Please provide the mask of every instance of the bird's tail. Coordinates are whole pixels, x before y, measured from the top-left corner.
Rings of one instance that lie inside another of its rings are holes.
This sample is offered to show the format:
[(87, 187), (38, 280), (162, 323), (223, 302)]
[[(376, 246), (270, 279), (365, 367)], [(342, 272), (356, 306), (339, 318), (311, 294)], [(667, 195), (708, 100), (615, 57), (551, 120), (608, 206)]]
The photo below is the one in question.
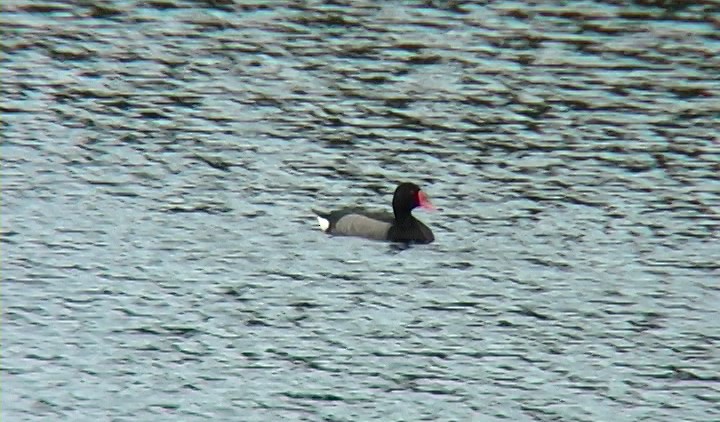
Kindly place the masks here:
[(328, 232), (328, 231), (330, 227), (330, 223), (329, 214), (318, 211), (314, 209), (312, 209), (313, 213), (316, 215), (318, 223), (320, 227), (323, 232)]

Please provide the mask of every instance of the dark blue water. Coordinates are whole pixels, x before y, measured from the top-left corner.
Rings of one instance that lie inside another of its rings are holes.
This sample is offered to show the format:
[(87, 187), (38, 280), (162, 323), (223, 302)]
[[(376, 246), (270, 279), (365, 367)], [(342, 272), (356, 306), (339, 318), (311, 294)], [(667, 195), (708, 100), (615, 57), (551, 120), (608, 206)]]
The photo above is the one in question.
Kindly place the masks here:
[[(2, 1), (2, 348), (2, 420), (143, 421), (171, 420), (694, 421), (720, 420), (720, 30), (720, 6), (712, 2), (492, 2), (484, 6), (454, 2), (338, 2), (129, 1), (94, 3)], [(402, 250), (360, 238), (329, 238), (318, 230), (310, 209), (360, 204), (387, 209), (397, 181), (418, 182), (442, 211), (417, 215), (435, 231), (436, 243)]]

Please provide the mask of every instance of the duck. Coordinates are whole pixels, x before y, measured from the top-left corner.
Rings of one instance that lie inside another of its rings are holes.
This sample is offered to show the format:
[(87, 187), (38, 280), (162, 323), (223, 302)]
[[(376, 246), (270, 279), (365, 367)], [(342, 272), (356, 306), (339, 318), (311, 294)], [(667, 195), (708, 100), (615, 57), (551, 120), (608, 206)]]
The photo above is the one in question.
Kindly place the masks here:
[(327, 213), (314, 210), (320, 229), (324, 232), (331, 235), (360, 237), (368, 239), (393, 242), (428, 244), (434, 241), (434, 236), (431, 229), (412, 215), (412, 211), (418, 207), (430, 210), (436, 210), (426, 193), (415, 183), (403, 182), (398, 185), (394, 191), (392, 203), (393, 214), (372, 212), (356, 208), (348, 208)]

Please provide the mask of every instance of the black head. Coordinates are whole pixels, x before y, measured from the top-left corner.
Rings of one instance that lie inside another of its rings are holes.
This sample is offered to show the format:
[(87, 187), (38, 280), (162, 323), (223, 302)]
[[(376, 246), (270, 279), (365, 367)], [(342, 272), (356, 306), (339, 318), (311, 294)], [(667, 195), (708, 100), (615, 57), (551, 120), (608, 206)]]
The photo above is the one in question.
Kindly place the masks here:
[(393, 209), (396, 219), (409, 215), (413, 209), (419, 206), (425, 208), (434, 209), (427, 196), (420, 188), (417, 184), (406, 182), (400, 184), (396, 189), (393, 198)]

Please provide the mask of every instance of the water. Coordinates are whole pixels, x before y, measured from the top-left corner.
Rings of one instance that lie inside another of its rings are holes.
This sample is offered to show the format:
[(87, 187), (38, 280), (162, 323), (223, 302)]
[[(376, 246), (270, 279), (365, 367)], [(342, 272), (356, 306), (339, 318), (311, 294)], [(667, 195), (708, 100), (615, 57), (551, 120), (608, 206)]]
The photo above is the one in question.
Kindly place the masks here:
[[(720, 419), (720, 182), (720, 38), (717, 3), (502, 2), (484, 5), (438, 2), (316, 2), (131, 1), (94, 3), (3, 1), (2, 132), (2, 420), (248, 420), (708, 421)], [(400, 250), (386, 244), (350, 238), (328, 238), (317, 229), (309, 209), (361, 204), (388, 208), (395, 184), (403, 179), (419, 183), (442, 211), (417, 215), (435, 231), (436, 243)]]

